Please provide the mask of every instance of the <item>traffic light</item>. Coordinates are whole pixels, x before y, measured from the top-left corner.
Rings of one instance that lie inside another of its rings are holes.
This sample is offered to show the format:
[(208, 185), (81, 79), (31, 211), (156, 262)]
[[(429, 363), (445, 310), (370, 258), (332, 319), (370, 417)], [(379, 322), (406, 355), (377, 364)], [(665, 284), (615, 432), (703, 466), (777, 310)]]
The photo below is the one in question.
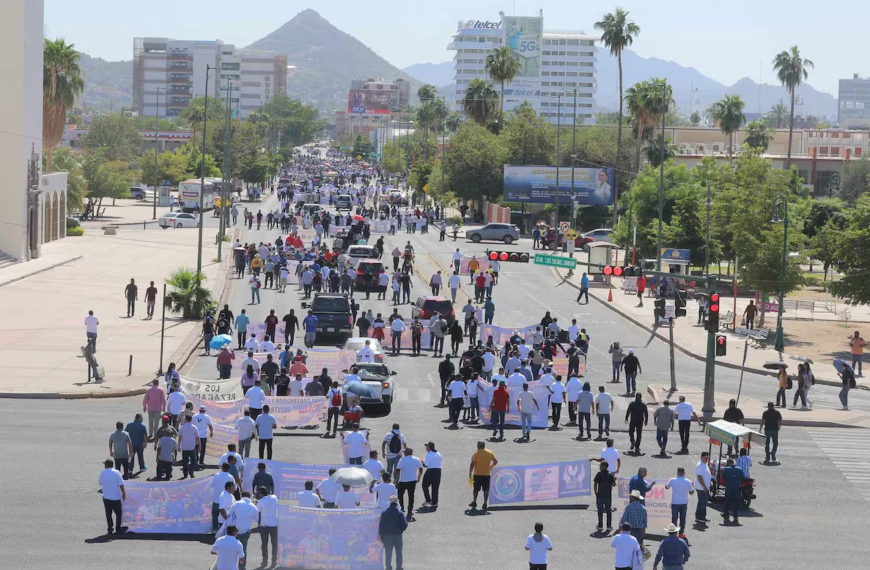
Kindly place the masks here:
[(530, 259), (530, 255), (525, 252), (492, 251), (488, 251), (487, 258), (492, 261), (497, 260), (501, 262), (511, 262), (528, 263)]
[(678, 290), (675, 299), (675, 317), (685, 317), (687, 313), (686, 310), (686, 296), (687, 292), (684, 290), (682, 291)]
[(666, 300), (662, 298), (654, 300), (654, 314), (657, 320), (665, 317), (665, 312)]
[(707, 325), (706, 330), (709, 332), (717, 332), (719, 329), (720, 303), (720, 297), (718, 293), (712, 293), (709, 298), (707, 305)]
[(628, 266), (623, 269), (624, 275), (628, 277), (641, 277), (643, 274), (642, 268), (633, 266)]
[(624, 274), (624, 270), (622, 266), (604, 266), (602, 270), (603, 274), (607, 276), (611, 276), (622, 277)]
[(726, 336), (722, 335), (717, 335), (715, 341), (715, 352), (716, 356), (726, 356), (727, 347), (726, 340)]

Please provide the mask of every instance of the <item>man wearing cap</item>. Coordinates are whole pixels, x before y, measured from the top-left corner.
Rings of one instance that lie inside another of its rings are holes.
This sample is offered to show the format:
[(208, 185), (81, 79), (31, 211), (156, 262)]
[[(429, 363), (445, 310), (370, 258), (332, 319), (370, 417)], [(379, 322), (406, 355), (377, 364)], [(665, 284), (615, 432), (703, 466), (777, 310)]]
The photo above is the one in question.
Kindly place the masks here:
[(622, 361), (621, 366), (625, 373), (626, 391), (629, 394), (636, 394), (636, 378), (638, 373), (642, 373), (642, 369), (638, 359), (635, 355), (632, 347)]
[(660, 544), (654, 561), (653, 570), (657, 570), (659, 563), (663, 564), (665, 570), (683, 570), (683, 565), (689, 560), (690, 556), (689, 548), (686, 542), (678, 536), (679, 529), (675, 524), (670, 524), (665, 529), (668, 535)]
[(233, 351), (230, 350), (229, 344), (225, 344), (221, 347), (221, 351), (218, 355), (216, 362), (216, 366), (219, 373), (219, 379), (229, 379), (232, 371), (232, 364), (235, 359), (235, 355)]
[(631, 529), (630, 534), (635, 537), (640, 545), (643, 545), (644, 537), (648, 519), (647, 512), (644, 502), (644, 496), (637, 490), (630, 491), (629, 503), (624, 510), (620, 520), (620, 525), (629, 524)]
[(404, 515), (398, 508), (398, 497), (394, 495), (389, 498), (390, 503), (388, 508), (381, 515), (379, 525), (379, 536), (384, 546), (385, 552), (384, 551), (385, 566), (386, 570), (392, 570), (392, 554), (395, 549), (396, 570), (401, 570), (403, 566), (403, 533), (407, 528), (408, 524)]
[(200, 442), (198, 462), (198, 468), (202, 469), (204, 464), (205, 450), (208, 438), (213, 436), (213, 424), (211, 418), (206, 413), (206, 406), (202, 404), (199, 408), (199, 413), (193, 417), (193, 424), (197, 429)]
[(641, 550), (637, 540), (631, 533), (631, 527), (629, 523), (623, 523), (621, 526), (621, 532), (613, 537), (611, 541), (611, 547), (615, 549), (615, 561), (614, 565), (616, 570), (631, 570), (634, 568), (642, 568), (643, 560)]

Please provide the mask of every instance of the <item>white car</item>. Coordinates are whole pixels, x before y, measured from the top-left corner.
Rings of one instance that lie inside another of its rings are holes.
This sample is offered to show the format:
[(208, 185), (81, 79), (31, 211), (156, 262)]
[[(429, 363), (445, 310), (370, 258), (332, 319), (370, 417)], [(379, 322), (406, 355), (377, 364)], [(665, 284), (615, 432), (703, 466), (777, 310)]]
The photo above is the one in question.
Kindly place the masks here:
[(171, 227), (178, 229), (179, 228), (197, 228), (199, 219), (196, 215), (190, 213), (176, 212), (170, 212), (161, 216), (158, 221), (158, 225), (164, 229)]
[(352, 258), (361, 259), (367, 259), (376, 257), (375, 253), (375, 249), (373, 246), (363, 245), (353, 245), (348, 248), (348, 257)]

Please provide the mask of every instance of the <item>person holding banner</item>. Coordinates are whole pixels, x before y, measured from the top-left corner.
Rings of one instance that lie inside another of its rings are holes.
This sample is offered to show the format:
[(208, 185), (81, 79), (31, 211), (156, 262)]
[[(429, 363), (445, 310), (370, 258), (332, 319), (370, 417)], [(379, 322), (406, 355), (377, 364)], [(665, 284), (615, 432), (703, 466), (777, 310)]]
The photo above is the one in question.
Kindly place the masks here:
[(115, 518), (114, 533), (121, 533), (122, 509), (122, 501), (126, 500), (126, 493), (124, 480), (121, 474), (118, 470), (113, 468), (113, 459), (107, 459), (104, 463), (104, 469), (100, 474), (98, 480), (100, 486), (102, 490), (102, 496), (107, 524), (108, 526), (107, 534), (113, 534), (113, 521), (112, 514)]
[(229, 525), (226, 529), (226, 534), (215, 541), (214, 545), (212, 546), (211, 553), (217, 556), (217, 560), (213, 570), (239, 570), (239, 563), (244, 563), (245, 559), (244, 547), (236, 537), (238, 533), (238, 528), (234, 525)]

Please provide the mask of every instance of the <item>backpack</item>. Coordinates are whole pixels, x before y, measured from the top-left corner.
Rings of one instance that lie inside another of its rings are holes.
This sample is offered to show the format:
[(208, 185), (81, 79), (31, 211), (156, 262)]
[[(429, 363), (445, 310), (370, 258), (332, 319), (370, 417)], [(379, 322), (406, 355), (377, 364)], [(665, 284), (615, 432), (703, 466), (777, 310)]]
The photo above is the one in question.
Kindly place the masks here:
[(791, 376), (787, 377), (787, 383), (786, 388), (787, 390), (791, 390), (793, 387), (793, 382)]
[(399, 434), (394, 433), (388, 444), (388, 449), (391, 454), (398, 454), (401, 452), (402, 446), (401, 440)]
[(856, 388), (857, 384), (856, 385), (856, 380), (854, 375), (850, 375), (849, 380), (849, 387), (852, 388)]
[(337, 391), (333, 391), (333, 395), (331, 401), (331, 405), (334, 407), (340, 407), (342, 403), (342, 398), (341, 393)]

